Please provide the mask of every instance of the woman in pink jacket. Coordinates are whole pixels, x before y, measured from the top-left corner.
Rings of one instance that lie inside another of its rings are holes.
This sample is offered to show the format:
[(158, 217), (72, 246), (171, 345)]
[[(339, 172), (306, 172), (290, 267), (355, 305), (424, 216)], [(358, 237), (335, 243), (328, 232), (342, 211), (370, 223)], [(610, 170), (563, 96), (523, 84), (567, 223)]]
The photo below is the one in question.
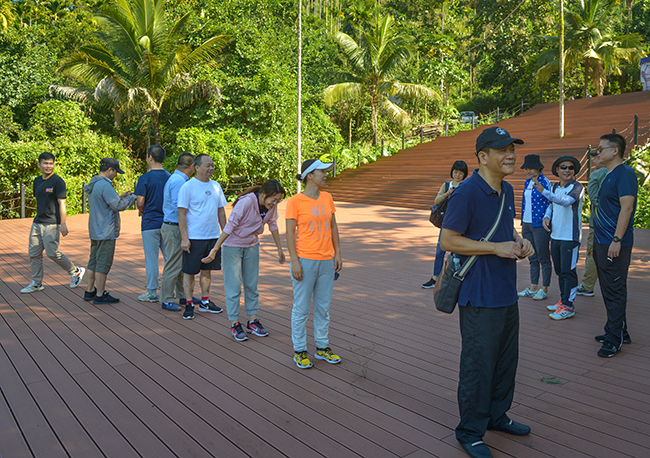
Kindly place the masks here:
[[(248, 339), (247, 332), (262, 337), (268, 336), (268, 332), (262, 325), (257, 316), (259, 305), (258, 281), (259, 273), (259, 235), (264, 232), (264, 224), (268, 225), (278, 250), (278, 262), (284, 264), (285, 258), (280, 240), (277, 223), (277, 206), (283, 199), (285, 191), (278, 180), (268, 180), (261, 186), (250, 187), (243, 192), (233, 204), (232, 212), (217, 242), (207, 257), (201, 260), (205, 263), (211, 262), (222, 245), (222, 266), (227, 314), (231, 322), (231, 332), (236, 341), (244, 341)], [(248, 318), (248, 322), (245, 331), (239, 321), (241, 288), (243, 282), (244, 287), (245, 307)]]

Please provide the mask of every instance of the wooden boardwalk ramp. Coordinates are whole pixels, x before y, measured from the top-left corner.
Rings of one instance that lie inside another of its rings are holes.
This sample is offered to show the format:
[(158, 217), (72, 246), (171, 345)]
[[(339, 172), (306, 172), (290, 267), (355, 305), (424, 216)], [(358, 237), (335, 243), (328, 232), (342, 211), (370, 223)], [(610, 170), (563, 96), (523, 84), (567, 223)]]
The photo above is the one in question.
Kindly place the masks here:
[[(639, 144), (644, 144), (650, 137), (650, 92), (637, 92), (625, 94), (565, 101), (565, 138), (559, 139), (559, 110), (558, 103), (536, 105), (521, 116), (501, 121), (498, 125), (510, 132), (512, 136), (523, 139), (526, 144), (517, 146), (517, 171), (507, 179), (515, 187), (516, 199), (520, 199), (526, 177), (520, 167), (526, 154), (539, 154), (545, 167), (545, 173), (552, 182), (558, 180), (550, 172), (551, 165), (558, 156), (566, 154), (572, 155), (579, 159), (583, 157), (589, 145), (597, 146), (601, 135), (609, 133), (614, 129), (626, 138), (629, 144), (633, 142), (634, 114), (639, 116)], [(346, 171), (328, 180), (329, 190), (337, 201), (341, 201), (422, 209), (430, 207), (443, 182), (450, 179), (450, 169), (455, 160), (465, 160), (471, 172), (477, 165), (475, 150), (476, 138), (486, 126), (481, 126), (472, 131), (463, 131), (452, 137), (440, 137), (431, 142), (423, 143), (389, 157), (383, 157), (374, 163)], [(581, 180), (586, 182), (587, 176), (583, 175)]]
[[(457, 313), (444, 316), (432, 306), (431, 291), (419, 288), (430, 276), (435, 235), (424, 210), (339, 202), (337, 217), (341, 231), (344, 268), (335, 286), (330, 329), (331, 346), (344, 360), (336, 366), (318, 360), (311, 370), (300, 370), (293, 364), (290, 325), (292, 296), (288, 265), (278, 266), (269, 234), (262, 237), (259, 316), (271, 335), (238, 343), (231, 337), (227, 316), (198, 313), (190, 322), (156, 304), (137, 302), (137, 296), (144, 291), (145, 277), (138, 212), (127, 211), (107, 287), (122, 302), (106, 307), (82, 301), (83, 289), (69, 290), (69, 277), (45, 258), (45, 290), (32, 294), (18, 293), (30, 280), (27, 241), (31, 220), (0, 220), (0, 458), (108, 457), (113, 458), (216, 457), (453, 458), (466, 456), (453, 437), (458, 418), (456, 395), (460, 342)], [(484, 438), (497, 457), (547, 458), (552, 457), (642, 458), (650, 456), (650, 310), (647, 306), (650, 293), (650, 231), (637, 230), (630, 279), (628, 315), (633, 343), (612, 359), (599, 359), (593, 336), (602, 332), (606, 313), (600, 296), (576, 299), (577, 316), (561, 323), (549, 320), (545, 306), (558, 300), (557, 282), (554, 277), (548, 301), (521, 300), (521, 354), (512, 417), (533, 427), (529, 437), (513, 437), (489, 431)], [(61, 250), (82, 266), (88, 261), (87, 215), (68, 218), (70, 234), (62, 240)], [(215, 272), (212, 298), (223, 306), (222, 276)], [(528, 283), (528, 263), (518, 263), (520, 290)], [(315, 351), (309, 323), (309, 352)], [(555, 378), (560, 384), (545, 383), (541, 377)]]

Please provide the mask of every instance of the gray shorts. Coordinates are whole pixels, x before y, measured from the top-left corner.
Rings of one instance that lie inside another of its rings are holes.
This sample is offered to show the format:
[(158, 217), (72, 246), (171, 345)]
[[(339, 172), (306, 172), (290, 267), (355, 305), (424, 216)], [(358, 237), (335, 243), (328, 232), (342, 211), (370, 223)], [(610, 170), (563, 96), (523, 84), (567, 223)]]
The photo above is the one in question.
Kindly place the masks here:
[(88, 262), (87, 269), (93, 271), (107, 274), (111, 269), (114, 257), (116, 239), (111, 240), (91, 240), (91, 246), (90, 257)]

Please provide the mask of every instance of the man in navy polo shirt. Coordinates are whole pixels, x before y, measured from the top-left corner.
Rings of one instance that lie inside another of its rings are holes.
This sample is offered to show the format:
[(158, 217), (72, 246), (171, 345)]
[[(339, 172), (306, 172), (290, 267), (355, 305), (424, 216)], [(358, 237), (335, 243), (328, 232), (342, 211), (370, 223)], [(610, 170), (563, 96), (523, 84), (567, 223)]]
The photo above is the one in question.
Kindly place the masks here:
[(165, 248), (161, 235), (161, 228), (163, 221), (163, 188), (171, 175), (162, 165), (166, 156), (164, 148), (158, 145), (153, 145), (148, 148), (147, 155), (147, 163), (150, 169), (147, 173), (141, 176), (137, 183), (134, 194), (137, 196), (136, 205), (142, 216), (141, 230), (145, 260), (147, 284), (147, 291), (139, 296), (138, 300), (148, 302), (158, 302), (159, 298), (157, 292), (158, 288), (159, 262), (158, 254), (160, 249), (165, 260), (166, 256)]
[(607, 311), (607, 321), (604, 335), (599, 335), (594, 338), (603, 344), (597, 354), (602, 357), (612, 357), (621, 350), (622, 344), (632, 343), (627, 327), (626, 311), (627, 297), (627, 278), (633, 244), (633, 222), (637, 203), (638, 183), (636, 174), (632, 168), (623, 163), (626, 145), (625, 139), (617, 134), (608, 134), (600, 137), (600, 143), (597, 151), (602, 163), (607, 167), (608, 172), (599, 189), (597, 206), (594, 218), (594, 241), (593, 254), (597, 269), (603, 298)]
[[(516, 260), (533, 255), (534, 250), (530, 242), (519, 235), (514, 228), (515, 205), (513, 187), (502, 179), (515, 172), (515, 144), (523, 144), (522, 140), (511, 137), (509, 133), (500, 127), (491, 127), (481, 132), (476, 142), (476, 152), (479, 168), (457, 188), (451, 197), (441, 233), (441, 248), (445, 251), (456, 253), (463, 263), (469, 256), (478, 255), (478, 259), (465, 277), (458, 300), (462, 341), (458, 394), (458, 400), (461, 420), (456, 429), (456, 438), (470, 457), (493, 457), (482, 438), (488, 428), (516, 435), (528, 435), (530, 427), (512, 421), (507, 415), (513, 399), (518, 357), (519, 318), (516, 283)], [(505, 205), (497, 230), (490, 242), (481, 241), (495, 221), (503, 192), (505, 195)]]

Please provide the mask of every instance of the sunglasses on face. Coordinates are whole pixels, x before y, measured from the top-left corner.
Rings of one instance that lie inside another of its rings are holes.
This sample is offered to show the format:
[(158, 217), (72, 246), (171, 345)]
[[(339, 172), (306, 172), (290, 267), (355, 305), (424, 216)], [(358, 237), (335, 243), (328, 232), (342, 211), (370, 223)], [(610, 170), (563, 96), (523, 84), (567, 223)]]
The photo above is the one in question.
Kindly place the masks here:
[(600, 146), (596, 148), (596, 151), (599, 152), (603, 151), (604, 149), (613, 148), (615, 147), (608, 146), (602, 147)]
[(574, 166), (572, 165), (562, 165), (558, 167), (563, 170), (574, 170)]

